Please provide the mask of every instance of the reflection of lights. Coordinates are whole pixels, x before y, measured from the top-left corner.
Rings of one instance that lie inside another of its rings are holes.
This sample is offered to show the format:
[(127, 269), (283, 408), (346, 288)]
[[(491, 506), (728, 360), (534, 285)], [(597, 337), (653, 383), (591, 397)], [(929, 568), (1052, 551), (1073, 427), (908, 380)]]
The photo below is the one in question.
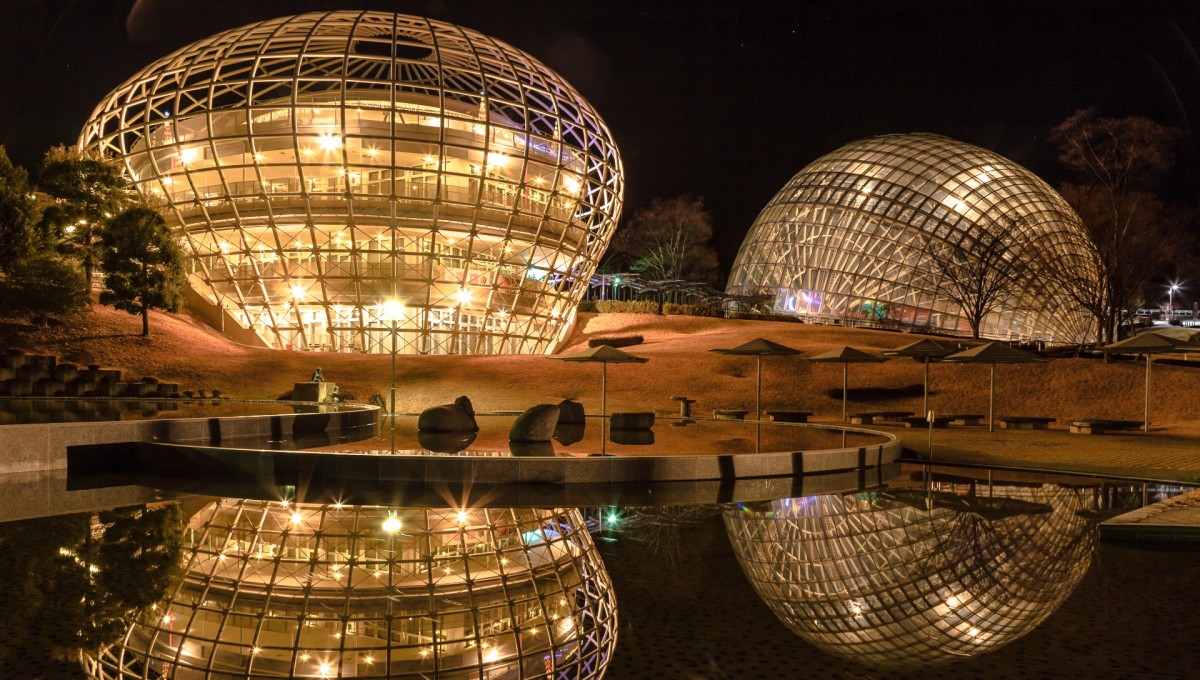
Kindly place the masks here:
[(484, 655), (484, 662), (492, 662), (496, 661), (499, 657), (499, 651), (497, 648), (493, 648)]
[(389, 515), (382, 525), (383, 530), (388, 533), (397, 533), (401, 528), (401, 521), (395, 513), (390, 513)]
[(971, 627), (968, 631), (968, 635), (972, 637), (976, 637), (980, 635), (980, 630), (975, 627)]
[(946, 605), (950, 607), (955, 607), (959, 606), (960, 602), (959, 598), (952, 595), (946, 599)]
[(862, 607), (860, 603), (856, 601), (850, 602), (850, 607), (851, 611), (854, 616), (862, 616)]

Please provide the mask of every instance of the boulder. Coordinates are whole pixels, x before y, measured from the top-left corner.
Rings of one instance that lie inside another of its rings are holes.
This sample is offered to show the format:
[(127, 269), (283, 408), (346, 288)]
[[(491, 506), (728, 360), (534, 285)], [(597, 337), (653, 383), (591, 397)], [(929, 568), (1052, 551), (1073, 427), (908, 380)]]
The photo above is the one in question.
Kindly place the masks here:
[(558, 421), (559, 425), (581, 425), (585, 423), (585, 412), (581, 403), (568, 399), (557, 404), (560, 411)]
[(474, 417), (475, 413), (469, 399), (465, 396), (460, 396), (451, 404), (436, 406), (422, 412), (418, 419), (418, 431), (429, 432), (477, 432), (479, 429)]
[(560, 406), (551, 404), (541, 404), (530, 408), (516, 418), (510, 430), (509, 442), (548, 442), (553, 438), (560, 415)]
[(548, 442), (510, 442), (510, 451), (514, 457), (554, 457), (555, 453), (553, 445)]
[(475, 440), (476, 436), (475, 432), (418, 432), (418, 442), (421, 447), (429, 451), (440, 453), (457, 453), (465, 449)]
[(555, 430), (554, 439), (564, 445), (570, 445), (579, 442), (584, 438), (586, 425), (582, 424), (565, 424), (560, 420), (558, 425)]

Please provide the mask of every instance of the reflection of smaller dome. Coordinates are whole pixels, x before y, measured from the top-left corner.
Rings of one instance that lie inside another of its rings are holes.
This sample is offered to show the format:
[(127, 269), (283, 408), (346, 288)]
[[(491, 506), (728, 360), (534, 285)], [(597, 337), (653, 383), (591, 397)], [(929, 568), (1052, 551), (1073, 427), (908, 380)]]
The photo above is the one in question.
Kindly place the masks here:
[(1032, 631), (1063, 603), (1089, 569), (1094, 542), (1091, 522), (1076, 512), (1091, 506), (1089, 492), (1047, 487), (996, 489), (995, 498), (938, 494), (928, 512), (902, 499), (886, 499), (877, 494), (799, 498), (726, 509), (725, 524), (741, 566), (757, 593), (789, 629), (826, 652), (861, 662), (886, 666), (938, 664), (994, 650)]
[(611, 584), (578, 511), (503, 509), (459, 510), (301, 504), (225, 499), (208, 505), (192, 519), (185, 533), (189, 553), (182, 582), (164, 606), (136, 614), (123, 641), (95, 661), (93, 677), (108, 679), (157, 678), (369, 677), (374, 678), (602, 678), (616, 641), (615, 599)]

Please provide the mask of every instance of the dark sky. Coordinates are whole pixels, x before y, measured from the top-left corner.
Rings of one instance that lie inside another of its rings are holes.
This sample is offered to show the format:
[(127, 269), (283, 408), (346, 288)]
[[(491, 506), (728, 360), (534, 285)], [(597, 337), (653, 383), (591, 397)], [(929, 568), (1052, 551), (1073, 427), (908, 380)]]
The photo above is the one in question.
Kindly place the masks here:
[(525, 50), (562, 74), (593, 104), (611, 128), (627, 167), (626, 217), (656, 196), (699, 193), (713, 214), (718, 246), (726, 269), (757, 212), (790, 177), (815, 158), (850, 141), (873, 134), (931, 131), (989, 148), (1026, 166), (1053, 183), (1060, 179), (1046, 131), (1079, 108), (1095, 105), (1106, 115), (1145, 115), (1186, 129), (1177, 192), (1194, 201), (1200, 181), (1200, 154), (1191, 127), (1200, 123), (1200, 4), (1183, 2), (1044, 0), (1040, 2), (789, 0), (727, 2), (513, 1), (235, 0), (0, 0), (0, 141), (17, 161), (32, 168), (46, 147), (75, 140), (82, 123), (103, 95), (145, 64), (196, 39), (254, 21), (311, 10), (378, 9), (430, 16), (476, 29)]

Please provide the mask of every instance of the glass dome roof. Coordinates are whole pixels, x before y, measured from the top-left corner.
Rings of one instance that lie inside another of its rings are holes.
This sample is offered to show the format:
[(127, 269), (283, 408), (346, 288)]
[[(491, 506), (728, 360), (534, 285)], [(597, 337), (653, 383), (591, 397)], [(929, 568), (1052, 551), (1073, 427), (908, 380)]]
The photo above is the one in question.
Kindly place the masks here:
[(735, 261), (727, 289), (729, 294), (767, 297), (777, 312), (794, 314), (817, 322), (912, 327), (966, 334), (970, 329), (961, 308), (946, 297), (943, 270), (930, 255), (944, 247), (958, 248), (977, 258), (991, 233), (1020, 264), (1011, 268), (1020, 292), (996, 307), (981, 323), (981, 336), (996, 339), (1031, 339), (1075, 343), (1092, 332), (1090, 318), (1046, 274), (1048, 261), (1086, 273), (1094, 270), (1093, 250), (1075, 212), (1052, 188), (1028, 170), (988, 150), (933, 134), (916, 133), (879, 136), (852, 142), (812, 162), (789, 181), (759, 214), (744, 240)]
[(79, 146), (120, 158), (141, 195), (163, 207), (188, 252), (193, 304), (226, 316), (222, 326), (277, 348), (434, 354), (549, 353), (565, 332), (620, 216), (624, 178), (622, 163), (608, 128), (588, 102), (559, 75), (526, 53), (475, 31), (444, 22), (392, 13), (343, 11), (304, 14), (246, 25), (188, 45), (141, 70), (106, 96), (83, 127)]

